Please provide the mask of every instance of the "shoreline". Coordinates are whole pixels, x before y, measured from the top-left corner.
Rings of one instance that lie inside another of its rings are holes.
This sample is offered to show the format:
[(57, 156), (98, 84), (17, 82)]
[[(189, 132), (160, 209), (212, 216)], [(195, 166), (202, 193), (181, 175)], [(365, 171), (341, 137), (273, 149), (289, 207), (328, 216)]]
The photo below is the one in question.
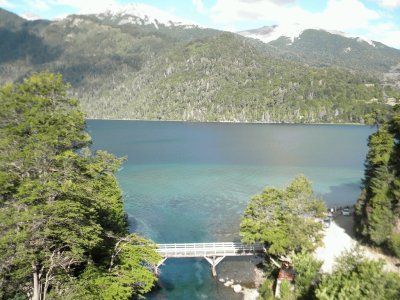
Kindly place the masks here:
[[(352, 251), (357, 247), (359, 248), (363, 257), (374, 261), (383, 260), (384, 264), (384, 271), (396, 273), (400, 271), (400, 259), (382, 253), (368, 246), (362, 244), (354, 237), (353, 224), (354, 220), (352, 216), (336, 215), (334, 220), (329, 227), (324, 229), (324, 233), (323, 244), (314, 251), (314, 257), (322, 261), (323, 263), (320, 270), (321, 273), (332, 273), (333, 270), (336, 264), (336, 258), (338, 257), (347, 251)], [(241, 293), (244, 300), (257, 300), (259, 295), (258, 290), (264, 280), (264, 272), (255, 265), (254, 271), (255, 271), (254, 283), (255, 287), (247, 287), (239, 282), (235, 282), (234, 280), (228, 281), (218, 280), (226, 286), (234, 289), (235, 293)]]
[(235, 293), (244, 295), (243, 296), (243, 300), (257, 300), (259, 295), (258, 289), (262, 284), (265, 278), (264, 277), (264, 271), (257, 266), (254, 266), (254, 276), (253, 280), (254, 286), (245, 285), (240, 281), (235, 280), (231, 278), (231, 279), (227, 277), (225, 278), (221, 277), (217, 280), (222, 284), (223, 284), (225, 288), (232, 288)]
[(264, 125), (269, 125), (267, 124), (276, 125), (334, 125), (357, 126), (370, 126), (362, 123), (324, 123), (320, 122), (310, 123), (283, 122), (265, 122), (253, 121), (249, 122), (233, 121), (208, 121), (186, 120), (170, 120), (136, 119), (114, 118), (107, 119), (103, 118), (85, 118), (85, 120), (90, 121), (123, 121), (146, 122), (160, 122), (183, 123), (190, 123), (213, 124), (240, 124), (259, 125), (257, 124)]

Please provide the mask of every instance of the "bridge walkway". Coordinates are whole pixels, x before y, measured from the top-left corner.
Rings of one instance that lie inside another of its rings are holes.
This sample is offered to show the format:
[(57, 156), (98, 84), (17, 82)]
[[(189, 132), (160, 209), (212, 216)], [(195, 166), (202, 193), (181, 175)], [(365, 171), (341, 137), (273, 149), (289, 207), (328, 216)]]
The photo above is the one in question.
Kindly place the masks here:
[(164, 259), (157, 265), (156, 272), (158, 272), (158, 268), (164, 263), (167, 258), (189, 258), (202, 257), (206, 259), (211, 266), (213, 276), (217, 276), (216, 267), (226, 256), (249, 256), (264, 252), (263, 246), (259, 244), (247, 245), (236, 242), (217, 242), (213, 243), (184, 243), (162, 244), (157, 244), (157, 251)]

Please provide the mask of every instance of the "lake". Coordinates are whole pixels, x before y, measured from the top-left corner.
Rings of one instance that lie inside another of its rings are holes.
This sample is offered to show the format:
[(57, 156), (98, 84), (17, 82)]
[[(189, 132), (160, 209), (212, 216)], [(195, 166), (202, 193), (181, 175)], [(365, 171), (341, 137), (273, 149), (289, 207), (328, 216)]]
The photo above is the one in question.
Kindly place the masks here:
[[(354, 204), (359, 194), (365, 156), (367, 151), (367, 138), (374, 130), (366, 126), (338, 125), (246, 124), (122, 121), (88, 120), (88, 129), (93, 139), (93, 148), (106, 150), (118, 156), (128, 156), (117, 177), (124, 194), (124, 201), (131, 229), (158, 243), (190, 242), (238, 241), (240, 218), (251, 196), (261, 192), (265, 186), (285, 186), (298, 174), (304, 174), (312, 181), (314, 189), (329, 207)], [(211, 276), (210, 269), (206, 262), (200, 259), (169, 259), (161, 269), (160, 289), (148, 295), (147, 299), (242, 299)], [(251, 267), (250, 259), (226, 259), (218, 266), (219, 276), (251, 281)]]

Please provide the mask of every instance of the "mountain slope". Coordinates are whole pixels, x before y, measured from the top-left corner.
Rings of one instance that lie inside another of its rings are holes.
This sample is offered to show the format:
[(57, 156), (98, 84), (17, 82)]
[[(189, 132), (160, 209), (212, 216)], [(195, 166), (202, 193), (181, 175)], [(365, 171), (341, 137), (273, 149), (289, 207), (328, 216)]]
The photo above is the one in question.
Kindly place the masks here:
[(15, 14), (1, 8), (0, 9), (0, 26), (3, 28), (7, 28), (10, 30), (11, 30), (22, 25), (25, 21), (26, 20), (22, 18)]
[[(59, 21), (17, 21), (14, 30), (0, 27), (0, 39), (5, 42), (0, 44), (0, 82), (19, 80), (28, 73), (45, 69), (61, 73), (73, 86), (72, 92), (81, 102), (82, 107), (89, 118), (150, 119), (217, 121), (302, 122), (362, 122), (364, 114), (374, 109), (386, 111), (391, 108), (384, 103), (399, 97), (399, 93), (391, 88), (381, 86), (377, 78), (332, 68), (312, 68), (306, 65), (276, 58), (252, 40), (234, 34), (191, 26), (142, 21), (133, 16), (109, 14), (105, 15), (73, 15)], [(121, 22), (127, 18), (135, 22)]]
[(322, 30), (308, 29), (304, 30), (300, 27), (286, 28), (283, 30), (277, 26), (266, 27), (258, 29), (240, 32), (241, 35), (258, 39), (267, 43), (265, 50), (272, 55), (320, 67), (329, 66), (336, 66), (355, 70), (359, 70), (369, 72), (383, 73), (387, 72), (394, 66), (400, 63), (400, 50), (389, 47), (381, 43), (374, 41), (369, 41), (358, 38), (349, 38), (338, 32), (333, 33)]
[[(109, 100), (116, 96), (126, 101), (124, 105), (115, 116), (126, 118), (174, 119), (185, 120), (216, 121), (304, 122), (362, 122), (362, 116), (373, 108), (383, 108), (386, 96), (392, 92), (381, 87), (376, 79), (364, 76), (355, 75), (343, 70), (310, 68), (303, 65), (266, 57), (244, 39), (236, 35), (226, 33), (209, 39), (197, 41), (172, 49), (164, 56), (157, 58), (152, 65), (148, 65), (136, 78), (129, 78), (120, 85), (125, 88), (114, 92)], [(91, 112), (100, 118), (104, 117), (98, 109), (111, 101), (105, 103), (96, 105), (96, 111)]]

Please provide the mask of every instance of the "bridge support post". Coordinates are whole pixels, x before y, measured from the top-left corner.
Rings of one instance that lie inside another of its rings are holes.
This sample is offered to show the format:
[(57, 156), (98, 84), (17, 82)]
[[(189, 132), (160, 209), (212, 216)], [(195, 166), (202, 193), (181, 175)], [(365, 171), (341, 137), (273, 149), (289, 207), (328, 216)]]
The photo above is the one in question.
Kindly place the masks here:
[(162, 259), (155, 267), (155, 271), (154, 271), (157, 276), (159, 275), (159, 267), (165, 262), (167, 258), (166, 257)]
[(211, 269), (213, 277), (215, 277), (217, 276), (216, 267), (225, 257), (225, 256), (220, 257), (214, 256), (210, 257), (204, 256), (204, 257), (211, 266)]

